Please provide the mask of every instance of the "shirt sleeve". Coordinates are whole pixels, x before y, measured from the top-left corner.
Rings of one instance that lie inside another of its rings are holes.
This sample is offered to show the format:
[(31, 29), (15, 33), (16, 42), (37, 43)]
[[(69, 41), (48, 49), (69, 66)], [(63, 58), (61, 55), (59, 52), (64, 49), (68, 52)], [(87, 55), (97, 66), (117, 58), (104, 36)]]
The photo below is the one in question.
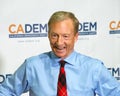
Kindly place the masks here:
[(102, 64), (98, 67), (100, 67), (99, 70), (100, 68), (98, 75), (98, 80), (97, 83), (98, 81), (97, 85), (96, 92), (99, 96), (120, 96), (120, 82), (117, 81), (116, 78), (113, 77), (106, 67)]
[(18, 69), (13, 75), (7, 78), (6, 79), (0, 86), (0, 96), (19, 96), (23, 93), (27, 91), (28, 91), (29, 87), (29, 82), (28, 84), (29, 79), (28, 76), (28, 72), (26, 68), (27, 68), (26, 65), (27, 67), (27, 62), (25, 61)]

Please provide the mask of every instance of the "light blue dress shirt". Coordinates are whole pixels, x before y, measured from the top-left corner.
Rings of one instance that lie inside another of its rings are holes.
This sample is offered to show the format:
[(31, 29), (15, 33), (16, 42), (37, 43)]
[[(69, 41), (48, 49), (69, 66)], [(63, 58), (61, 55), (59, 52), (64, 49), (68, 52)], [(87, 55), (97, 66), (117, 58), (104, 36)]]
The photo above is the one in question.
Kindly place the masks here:
[[(57, 86), (59, 71), (60, 66), (58, 62), (59, 62), (60, 58), (56, 57), (53, 52), (48, 52), (35, 56), (34, 56), (27, 59), (25, 61), (19, 68), (15, 73), (14, 75), (6, 79), (6, 81), (2, 84), (0, 86), (0, 96), (19, 96), (23, 93), (29, 91), (30, 96), (56, 96), (57, 92)], [(107, 69), (103, 64), (102, 62), (98, 60), (81, 54), (74, 51), (65, 59), (66, 62), (65, 67), (67, 83), (67, 88), (68, 96), (95, 96), (95, 94), (98, 94), (98, 96), (120, 96), (120, 83), (113, 77), (112, 77), (110, 73)]]

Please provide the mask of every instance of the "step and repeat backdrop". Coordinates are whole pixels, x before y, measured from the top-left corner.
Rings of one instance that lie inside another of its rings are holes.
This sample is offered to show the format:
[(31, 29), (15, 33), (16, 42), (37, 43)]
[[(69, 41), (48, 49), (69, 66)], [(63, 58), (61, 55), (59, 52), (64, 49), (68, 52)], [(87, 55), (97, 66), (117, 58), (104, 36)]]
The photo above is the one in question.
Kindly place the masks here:
[[(14, 73), (17, 68), (23, 63), (26, 58), (51, 50), (47, 36), (48, 28), (47, 24), (50, 16), (56, 11), (62, 10), (66, 11), (70, 11), (74, 13), (79, 20), (80, 21), (79, 28), (79, 32), (80, 34), (77, 42), (75, 46), (75, 50), (83, 54), (85, 54), (92, 57), (97, 58), (103, 61), (105, 65), (114, 77), (119, 81), (120, 81), (120, 0), (69, 0), (71, 1), (65, 0), (0, 0), (0, 84), (9, 76)], [(28, 95), (26, 94), (22, 94), (26, 96)]]

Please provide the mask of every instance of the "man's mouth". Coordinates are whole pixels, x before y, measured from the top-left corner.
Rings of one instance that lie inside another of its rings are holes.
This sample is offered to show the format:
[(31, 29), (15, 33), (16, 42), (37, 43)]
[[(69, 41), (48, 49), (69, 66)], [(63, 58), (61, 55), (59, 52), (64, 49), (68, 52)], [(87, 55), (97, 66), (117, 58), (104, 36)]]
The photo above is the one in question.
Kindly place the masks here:
[(65, 49), (65, 47), (55, 46), (56, 49), (61, 50)]
[(63, 47), (58, 46), (54, 46), (54, 48), (60, 51), (64, 50), (66, 47), (61, 46)]

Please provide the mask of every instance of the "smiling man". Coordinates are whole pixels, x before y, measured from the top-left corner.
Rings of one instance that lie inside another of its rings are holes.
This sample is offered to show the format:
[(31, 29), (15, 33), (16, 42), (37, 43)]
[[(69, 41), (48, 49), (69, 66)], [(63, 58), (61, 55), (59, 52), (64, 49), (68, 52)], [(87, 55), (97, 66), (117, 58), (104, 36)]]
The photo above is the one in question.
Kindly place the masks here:
[[(52, 50), (56, 56), (57, 56), (64, 59), (65, 58), (70, 55), (73, 51), (74, 49), (74, 45), (77, 40), (78, 36), (78, 31), (76, 31), (73, 25), (73, 21), (69, 18), (66, 19), (58, 22), (56, 22), (52, 23), (52, 22), (53, 21), (49, 22), (49, 27), (50, 29), (48, 34), (50, 42), (50, 43)], [(77, 26), (78, 28), (78, 25)]]
[(74, 50), (74, 45), (78, 38), (78, 30), (79, 22), (78, 20), (73, 13), (64, 11), (58, 11), (53, 14), (50, 18), (48, 24), (49, 29), (48, 34), (48, 36), (50, 43), (52, 51), (46, 52), (26, 59), (24, 63), (20, 66), (12, 76), (7, 78), (4, 83), (0, 85), (0, 96), (20, 96), (21, 94), (29, 91), (30, 96), (95, 96), (96, 94), (100, 96), (120, 96), (120, 83), (114, 78), (103, 64), (103, 62), (99, 60), (79, 53)]

